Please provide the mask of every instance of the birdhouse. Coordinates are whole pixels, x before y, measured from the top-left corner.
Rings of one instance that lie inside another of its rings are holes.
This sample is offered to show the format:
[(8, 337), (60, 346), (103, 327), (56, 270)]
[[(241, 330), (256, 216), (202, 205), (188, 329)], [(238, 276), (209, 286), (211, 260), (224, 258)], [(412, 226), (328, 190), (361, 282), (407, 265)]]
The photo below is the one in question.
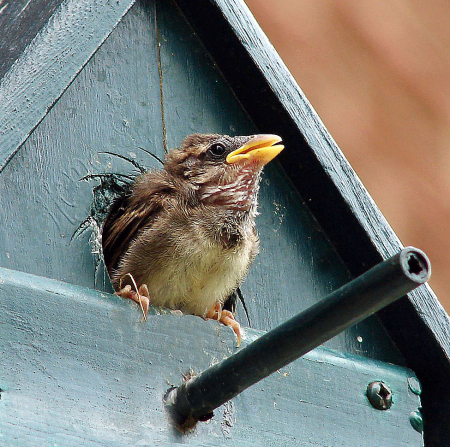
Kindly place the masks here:
[[(0, 212), (2, 225), (0, 259), (0, 444), (5, 446), (70, 445), (126, 446), (130, 445), (261, 446), (423, 446), (444, 446), (450, 438), (450, 393), (447, 386), (450, 375), (450, 320), (428, 285), (423, 285), (371, 316), (342, 330), (339, 318), (349, 307), (337, 309), (334, 337), (229, 399), (187, 430), (180, 430), (167, 408), (167, 393), (240, 353), (291, 318), (316, 304), (377, 264), (399, 252), (403, 247), (242, 0), (114, 0), (15, 1), (0, 4)], [(236, 318), (243, 328), (242, 345), (237, 348), (235, 334), (220, 323), (151, 306), (145, 322), (136, 304), (114, 295), (101, 253), (101, 223), (122, 185), (140, 169), (161, 168), (158, 160), (193, 132), (235, 135), (274, 134), (281, 136), (285, 150), (265, 168), (260, 186), (257, 225), (261, 249), (240, 289), (249, 315), (238, 301)], [(413, 276), (423, 267), (414, 259), (407, 261)], [(236, 374), (252, 369), (251, 356)], [(386, 277), (381, 287), (387, 294), (393, 285)], [(307, 335), (313, 338), (321, 334), (316, 325)], [(282, 337), (271, 349), (284, 346)], [(228, 385), (217, 380), (218, 391)]]

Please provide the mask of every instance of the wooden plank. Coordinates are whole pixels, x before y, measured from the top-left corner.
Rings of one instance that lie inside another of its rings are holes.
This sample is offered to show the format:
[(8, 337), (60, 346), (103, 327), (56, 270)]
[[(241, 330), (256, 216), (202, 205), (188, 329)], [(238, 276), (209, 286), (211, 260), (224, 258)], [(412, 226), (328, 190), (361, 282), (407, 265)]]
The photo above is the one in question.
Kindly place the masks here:
[[(89, 173), (110, 172), (129, 172), (131, 166), (118, 158), (99, 154), (106, 150), (137, 159), (142, 164), (151, 165), (156, 163), (136, 148), (141, 146), (163, 157), (163, 134), (161, 116), (157, 49), (159, 43), (162, 68), (167, 140), (170, 148), (194, 130), (252, 134), (256, 130), (200, 43), (184, 20), (170, 3), (160, 2), (157, 34), (153, 5), (137, 2), (69, 87), (0, 175), (1, 202), (0, 213), (4, 230), (0, 235), (0, 266), (111, 291), (108, 278), (102, 269), (96, 277), (88, 232), (70, 242), (70, 237), (89, 213), (93, 188), (98, 182), (79, 182), (80, 178)], [(261, 204), (258, 225), (262, 241), (261, 253), (243, 287), (253, 327), (263, 330), (271, 329), (349, 280), (348, 272), (311, 214), (293, 190), (278, 166), (268, 166), (261, 189)], [(326, 346), (401, 364), (403, 360), (376, 318), (372, 318), (330, 341)], [(239, 307), (239, 320), (246, 326), (246, 317)]]
[(239, 104), (228, 85), (201, 43), (191, 28), (172, 1), (156, 0), (155, 4), (157, 15), (163, 95), (165, 123), (167, 135), (167, 145), (168, 149), (176, 147), (185, 136), (194, 133), (214, 133), (238, 135), (252, 134), (258, 131), (253, 124), (245, 111)]
[[(265, 168), (260, 194), (260, 215), (256, 218), (261, 241), (261, 252), (251, 269), (249, 276), (242, 287), (250, 314), (252, 327), (262, 330), (268, 330), (280, 324), (301, 310), (317, 301), (349, 280), (350, 275), (329, 241), (306, 206), (291, 185), (277, 163), (272, 163)], [(257, 129), (240, 104), (222, 75), (200, 41), (173, 2), (156, 1), (166, 136), (168, 147), (174, 147), (188, 134), (195, 132), (211, 132), (250, 135), (258, 132), (267, 133), (271, 131), (270, 127)], [(403, 360), (394, 347), (376, 318), (372, 318), (330, 341), (327, 346), (401, 364)], [(246, 317), (239, 307), (239, 320), (246, 323)]]
[[(122, 29), (127, 31), (105, 43), (94, 62), (84, 70), (26, 143), (20, 152), (2, 172), (3, 189), (9, 193), (1, 198), (10, 206), (2, 208), (10, 229), (2, 234), (5, 250), (2, 254), (4, 263), (21, 266), (28, 270), (84, 284), (93, 285), (93, 268), (86, 238), (69, 246), (68, 239), (72, 231), (88, 212), (91, 187), (76, 181), (90, 169), (102, 170), (118, 166), (117, 161), (101, 159), (97, 156), (98, 148), (107, 142), (109, 148), (130, 156), (136, 145), (144, 143), (148, 139), (161, 149), (162, 131), (159, 116), (159, 80), (156, 73), (155, 55), (157, 47), (154, 36), (151, 6), (147, 5), (130, 15), (130, 21)], [(35, 284), (41, 284), (44, 288), (26, 289), (26, 293), (41, 299), (31, 305), (42, 306), (48, 295), (38, 293), (51, 287), (33, 279)], [(269, 180), (286, 186), (278, 186), (281, 196), (287, 195), (288, 184), (275, 168)], [(61, 321), (60, 331), (68, 330), (69, 322), (51, 312), (50, 308), (58, 302), (46, 308), (49, 321)], [(195, 112), (197, 123), (207, 123), (210, 118), (198, 100)], [(321, 267), (313, 265), (308, 268), (330, 272), (331, 268), (346, 273), (337, 257), (333, 254), (338, 263), (338, 268), (331, 262)], [(307, 221), (312, 233), (319, 234), (320, 230), (307, 213), (299, 212), (297, 219)], [(269, 200), (270, 218), (268, 228), (273, 228), (273, 224), (280, 215), (280, 210)], [(220, 89), (228, 90), (221, 85), (214, 96), (209, 97), (210, 89), (197, 91), (209, 98), (206, 102), (211, 108)], [(215, 109), (213, 122), (228, 122), (220, 116), (223, 107), (223, 101)], [(137, 72), (152, 73), (148, 85), (142, 84), (142, 78)], [(284, 206), (285, 209), (295, 208), (298, 197), (292, 192), (291, 202)], [(322, 235), (323, 251), (319, 253), (332, 252), (331, 246)], [(36, 339), (40, 337), (39, 326), (31, 329), (30, 337)], [(160, 332), (177, 340), (175, 327), (174, 331), (161, 329)], [(48, 359), (38, 360), (34, 357), (31, 364), (40, 368)], [(20, 298), (25, 290), (6, 289), (8, 298), (15, 291)], [(228, 111), (238, 110), (238, 123), (245, 114), (232, 104)], [(82, 431), (90, 428), (82, 428), (83, 418), (79, 417), (74, 424)], [(180, 123), (170, 113), (167, 118), (172, 119), (171, 130)], [(81, 311), (78, 302), (67, 315)], [(81, 392), (81, 386), (70, 391), (69, 397)], [(193, 78), (187, 87), (194, 85), (196, 69), (191, 71)], [(294, 311), (288, 306), (280, 307), (281, 312)], [(137, 54), (142, 65), (135, 65), (134, 58)], [(206, 79), (218, 81), (217, 69), (215, 75)], [(272, 319), (271, 310), (260, 307)], [(73, 129), (89, 129), (82, 133), (72, 132)], [(210, 62), (201, 48), (204, 63)], [(148, 121), (152, 124), (151, 132), (145, 129)], [(39, 342), (40, 350), (45, 350), (44, 342)], [(334, 284), (319, 284), (326, 289)], [(83, 360), (83, 356), (77, 351), (76, 358)], [(274, 281), (273, 296), (278, 291)], [(61, 415), (59, 406), (53, 411)], [(177, 132), (171, 132), (168, 136), (172, 138)], [(255, 292), (262, 286), (256, 283)], [(330, 275), (331, 281), (335, 281), (335, 275)], [(135, 21), (143, 25), (134, 27)], [(140, 100), (142, 109), (136, 107)], [(130, 34), (136, 37), (128, 41)], [(284, 292), (291, 290), (288, 284)], [(197, 326), (191, 329), (197, 334)], [(313, 279), (312, 286), (318, 288)], [(284, 247), (273, 243), (279, 249)], [(41, 402), (41, 408), (48, 404)], [(68, 371), (65, 365), (61, 370)], [(90, 413), (85, 409), (84, 416)], [(147, 57), (149, 47), (151, 56)], [(88, 314), (92, 309), (86, 308)]]
[(0, 79), (2, 78), (15, 61), (22, 53), (28, 44), (34, 39), (36, 35), (47, 22), (56, 10), (63, 0), (3, 0), (0, 5)]
[[(243, 2), (239, 0), (222, 0), (190, 2), (185, 0), (177, 0), (177, 4), (186, 16), (254, 122), (258, 127), (283, 136), (287, 149), (279, 157), (281, 164), (352, 274), (356, 276), (369, 267), (397, 252), (402, 245), (311, 106)], [(449, 413), (450, 391), (443, 397), (442, 391), (450, 373), (450, 319), (429, 287), (422, 286), (396, 305), (386, 309), (378, 314), (393, 339), (424, 384), (424, 411), (427, 421), (427, 444), (440, 446), (450, 438), (450, 426), (440, 423)]]
[(54, 14), (48, 24), (38, 34), (3, 78), (0, 87), (0, 171), (2, 170), (20, 146), (26, 139), (104, 40), (131, 6), (135, 0), (119, 0), (112, 2), (108, 0), (66, 0)]
[(71, 241), (71, 237), (83, 220), (89, 215), (93, 188), (98, 182), (79, 181), (87, 174), (112, 171), (129, 172), (133, 166), (115, 157), (100, 154), (101, 151), (111, 151), (137, 160), (150, 166), (156, 161), (139, 150), (139, 146), (163, 155), (155, 29), (153, 9), (140, 7), (134, 9), (125, 17), (50, 111), (0, 175), (0, 218), (2, 225), (0, 236), (0, 265), (89, 287), (109, 288), (109, 281), (102, 270), (95, 278), (94, 258), (88, 232)]
[[(408, 416), (420, 406), (418, 397), (407, 386), (414, 374), (405, 368), (327, 349), (318, 349), (251, 388), (217, 411), (210, 423), (201, 423), (194, 432), (183, 436), (172, 427), (163, 408), (163, 395), (171, 385), (181, 383), (183, 374), (191, 370), (198, 372), (234, 352), (234, 336), (230, 330), (212, 321), (206, 322), (197, 317), (168, 315), (153, 308), (147, 323), (142, 322), (137, 306), (118, 297), (57, 281), (0, 268), (0, 310), (2, 317), (0, 327), (0, 431), (2, 443), (9, 446), (64, 445), (108, 446), (188, 444), (194, 446), (209, 446), (227, 444), (246, 446), (274, 445), (279, 446), (326, 446), (363, 445), (367, 447), (422, 446), (422, 436), (411, 427)], [(383, 380), (394, 392), (394, 403), (390, 410), (380, 411), (371, 407), (365, 395), (367, 384), (374, 380)], [(262, 333), (255, 330), (247, 330), (244, 345)]]

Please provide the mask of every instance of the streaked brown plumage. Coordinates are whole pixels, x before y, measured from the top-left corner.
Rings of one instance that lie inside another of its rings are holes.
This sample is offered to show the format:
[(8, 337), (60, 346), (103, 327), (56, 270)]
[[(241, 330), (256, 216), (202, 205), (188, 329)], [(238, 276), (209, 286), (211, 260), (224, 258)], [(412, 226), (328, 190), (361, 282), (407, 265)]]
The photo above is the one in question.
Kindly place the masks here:
[[(153, 304), (205, 317), (215, 318), (234, 328), (240, 342), (239, 326), (230, 312), (222, 311), (223, 303), (243, 281), (258, 251), (259, 242), (254, 221), (257, 211), (257, 198), (261, 168), (283, 149), (279, 137), (272, 135), (233, 137), (211, 134), (205, 135), (195, 134), (186, 138), (179, 147), (167, 154), (163, 170), (152, 170), (138, 177), (127, 195), (114, 204), (103, 225), (102, 240), (104, 259), (114, 287), (119, 295), (138, 301), (144, 297), (145, 313), (149, 301)], [(131, 285), (132, 277), (140, 289), (138, 295)]]

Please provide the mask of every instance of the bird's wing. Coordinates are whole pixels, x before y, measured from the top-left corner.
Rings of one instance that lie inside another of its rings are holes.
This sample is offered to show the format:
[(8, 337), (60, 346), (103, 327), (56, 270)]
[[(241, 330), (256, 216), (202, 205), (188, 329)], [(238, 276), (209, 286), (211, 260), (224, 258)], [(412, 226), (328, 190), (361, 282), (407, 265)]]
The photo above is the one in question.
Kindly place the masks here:
[[(170, 187), (164, 182), (147, 181), (145, 186), (146, 188), (145, 195), (135, 193), (135, 189), (132, 188), (130, 192), (124, 196), (117, 199), (112, 206), (108, 215), (103, 223), (102, 234), (102, 245), (105, 264), (110, 275), (114, 269), (116, 269), (122, 256), (127, 250), (130, 244), (144, 227), (149, 227), (164, 207), (164, 200), (161, 198), (170, 191)], [(138, 188), (143, 189), (142, 181)]]

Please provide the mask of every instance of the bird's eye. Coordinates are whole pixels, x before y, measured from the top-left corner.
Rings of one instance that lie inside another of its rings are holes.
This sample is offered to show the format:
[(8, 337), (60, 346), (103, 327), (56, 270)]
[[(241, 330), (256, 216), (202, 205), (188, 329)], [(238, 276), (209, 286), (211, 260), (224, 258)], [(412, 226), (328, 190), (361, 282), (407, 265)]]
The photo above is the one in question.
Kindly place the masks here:
[(218, 159), (222, 158), (226, 151), (225, 146), (219, 143), (215, 143), (217, 144), (213, 144), (208, 150), (208, 155), (209, 155), (214, 159)]

